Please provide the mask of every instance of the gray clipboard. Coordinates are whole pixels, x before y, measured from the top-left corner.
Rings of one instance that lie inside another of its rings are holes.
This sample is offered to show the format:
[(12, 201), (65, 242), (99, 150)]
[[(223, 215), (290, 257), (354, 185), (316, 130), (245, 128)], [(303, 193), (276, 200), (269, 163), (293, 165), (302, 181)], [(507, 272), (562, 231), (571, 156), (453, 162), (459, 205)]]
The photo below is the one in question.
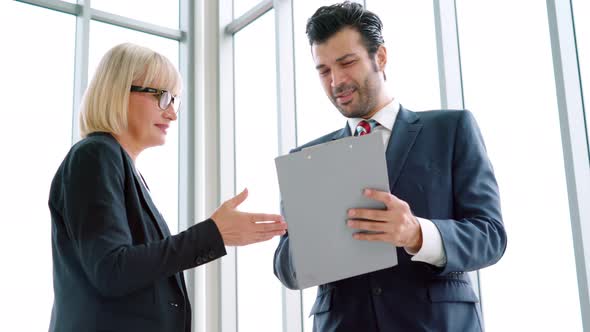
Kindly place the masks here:
[(389, 244), (356, 240), (352, 238), (354, 230), (346, 226), (348, 208), (386, 208), (382, 203), (368, 199), (361, 193), (365, 187), (389, 192), (389, 186), (384, 147), (381, 135), (371, 134), (358, 137), (348, 137), (307, 148), (301, 151), (275, 158), (285, 220), (288, 224), (291, 257), (300, 289), (318, 285), (390, 267), (397, 265), (396, 248)]

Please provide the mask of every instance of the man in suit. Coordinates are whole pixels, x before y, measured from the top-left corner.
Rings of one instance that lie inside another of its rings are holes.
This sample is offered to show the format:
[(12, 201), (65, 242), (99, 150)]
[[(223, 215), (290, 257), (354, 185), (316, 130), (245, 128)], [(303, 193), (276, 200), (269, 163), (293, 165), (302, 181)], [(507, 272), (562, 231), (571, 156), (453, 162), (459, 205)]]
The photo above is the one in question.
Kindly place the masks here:
[[(417, 113), (407, 110), (395, 100), (385, 86), (387, 55), (381, 32), (382, 24), (379, 18), (356, 3), (345, 3), (319, 8), (308, 21), (306, 30), (317, 71), (326, 94), (339, 111), (348, 119), (345, 127), (297, 148), (293, 151), (355, 134), (373, 134), (383, 136), (391, 192), (364, 190), (367, 197), (385, 203), (386, 210), (349, 209), (348, 227), (359, 230), (353, 237), (361, 241), (379, 241), (391, 244), (398, 257), (398, 266), (318, 286), (317, 298), (311, 313), (314, 317), (314, 331), (480, 331), (484, 330), (476, 296), (467, 273), (496, 263), (504, 254), (507, 239), (502, 221), (497, 183), (477, 124), (469, 111), (441, 110)], [(298, 289), (297, 278), (289, 251), (288, 231), (281, 239), (274, 255), (274, 273), (287, 288)]]

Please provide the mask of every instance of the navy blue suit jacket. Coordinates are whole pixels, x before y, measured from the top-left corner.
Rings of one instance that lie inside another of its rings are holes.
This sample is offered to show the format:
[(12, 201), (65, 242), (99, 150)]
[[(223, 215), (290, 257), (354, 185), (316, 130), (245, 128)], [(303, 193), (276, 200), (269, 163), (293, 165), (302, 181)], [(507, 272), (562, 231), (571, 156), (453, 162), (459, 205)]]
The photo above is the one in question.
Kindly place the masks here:
[[(506, 248), (506, 235), (501, 218), (499, 192), (492, 168), (477, 124), (469, 111), (453, 111), (443, 110), (415, 113), (402, 108), (398, 114), (386, 152), (386, 157), (391, 193), (408, 203), (414, 215), (432, 220), (440, 232), (447, 261), (445, 266), (438, 268), (426, 263), (411, 261), (404, 248), (396, 248), (399, 262), (398, 266), (318, 286), (317, 298), (311, 312), (314, 316), (314, 331), (328, 332), (339, 331), (424, 331), (435, 332), (483, 331), (481, 316), (477, 304), (478, 298), (474, 292), (466, 271), (473, 271), (493, 264), (501, 258)], [(287, 233), (281, 239), (275, 253), (274, 264), (275, 274), (286, 287), (297, 290), (297, 277), (292, 265), (289, 249), (289, 237)], [(331, 133), (294, 150), (348, 136), (350, 132), (348, 124), (344, 129)]]
[(191, 330), (191, 311), (182, 271), (221, 257), (226, 253), (222, 238), (214, 222), (209, 219), (172, 237), (162, 216), (156, 208), (134, 167), (133, 162), (114, 137), (106, 133), (94, 133), (73, 146), (55, 174), (50, 190), (49, 205), (52, 221), (52, 238), (54, 301), (49, 331), (64, 332), (93, 331), (172, 331), (185, 332)]

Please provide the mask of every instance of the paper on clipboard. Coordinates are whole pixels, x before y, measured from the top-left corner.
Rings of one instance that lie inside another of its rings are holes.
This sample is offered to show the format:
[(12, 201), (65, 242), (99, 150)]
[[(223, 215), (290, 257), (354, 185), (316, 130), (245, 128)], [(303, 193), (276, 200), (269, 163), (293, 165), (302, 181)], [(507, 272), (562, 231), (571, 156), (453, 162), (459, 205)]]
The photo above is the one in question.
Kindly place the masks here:
[(289, 228), (290, 250), (299, 288), (306, 288), (398, 265), (395, 248), (388, 243), (355, 240), (352, 236), (354, 230), (346, 226), (347, 210), (351, 208), (367, 208), (382, 209), (386, 207), (381, 203), (367, 198), (362, 194), (364, 188), (371, 188), (389, 192), (389, 185), (384, 146), (380, 135), (372, 134), (358, 137), (348, 137), (307, 148), (301, 151), (278, 157), (275, 160), (283, 204), (283, 213)]

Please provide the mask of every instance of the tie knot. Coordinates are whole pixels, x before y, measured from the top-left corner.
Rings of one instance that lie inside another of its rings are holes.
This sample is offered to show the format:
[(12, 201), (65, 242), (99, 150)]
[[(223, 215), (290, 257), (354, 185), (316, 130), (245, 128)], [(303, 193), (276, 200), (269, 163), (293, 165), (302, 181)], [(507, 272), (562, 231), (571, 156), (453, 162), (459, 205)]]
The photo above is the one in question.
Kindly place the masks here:
[(356, 128), (355, 136), (362, 136), (371, 133), (374, 128), (379, 125), (379, 123), (372, 119), (368, 120), (364, 120), (360, 121)]

